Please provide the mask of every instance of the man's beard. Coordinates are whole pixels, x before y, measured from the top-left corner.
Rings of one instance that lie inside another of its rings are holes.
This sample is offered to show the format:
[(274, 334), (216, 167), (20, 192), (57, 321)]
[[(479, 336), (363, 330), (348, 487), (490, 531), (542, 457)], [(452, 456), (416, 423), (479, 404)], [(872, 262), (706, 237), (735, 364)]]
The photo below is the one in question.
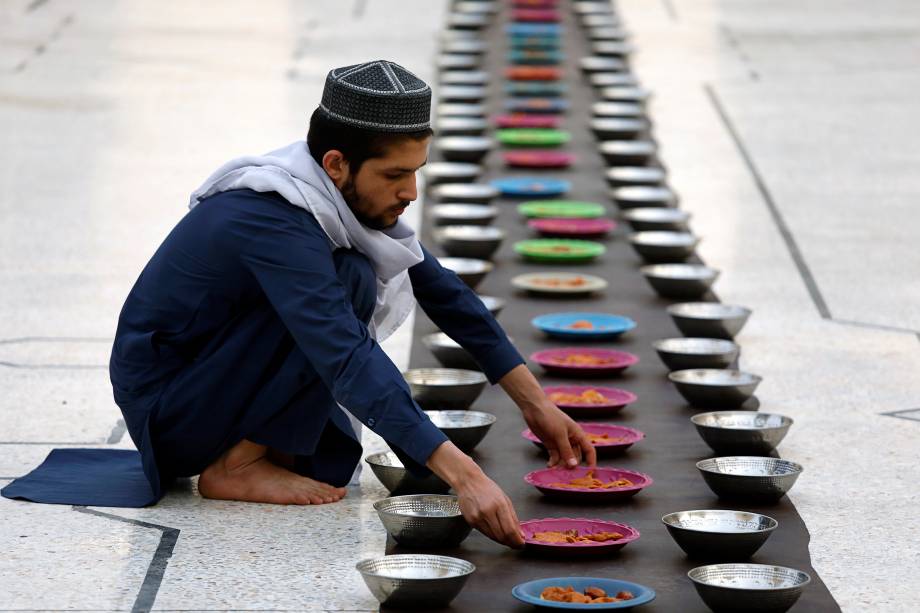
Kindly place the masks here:
[[(371, 208), (371, 204), (358, 195), (353, 177), (349, 177), (340, 190), (347, 204), (359, 222), (371, 229), (378, 230), (385, 230), (396, 225), (398, 218), (391, 223), (388, 223), (384, 214), (373, 216), (368, 215), (367, 211)], [(404, 201), (388, 208), (397, 208), (409, 206), (410, 201)]]

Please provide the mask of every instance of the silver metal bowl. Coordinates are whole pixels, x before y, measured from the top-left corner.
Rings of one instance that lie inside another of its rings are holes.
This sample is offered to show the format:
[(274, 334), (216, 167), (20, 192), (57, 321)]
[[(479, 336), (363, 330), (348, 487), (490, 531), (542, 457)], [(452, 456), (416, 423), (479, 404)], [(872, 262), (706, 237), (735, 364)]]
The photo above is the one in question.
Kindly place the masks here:
[(498, 12), (498, 3), (493, 1), (479, 0), (473, 1), (465, 1), (455, 2), (452, 7), (454, 11), (462, 13), (491, 14)]
[(615, 140), (602, 142), (598, 146), (598, 150), (608, 165), (615, 166), (647, 165), (656, 155), (657, 147), (653, 141), (620, 141)]
[(724, 456), (699, 461), (696, 465), (700, 471), (705, 482), (716, 495), (725, 498), (764, 499), (774, 501), (779, 499), (790, 490), (804, 469), (800, 464), (779, 458), (756, 456)]
[(592, 56), (580, 58), (579, 64), (582, 70), (587, 74), (591, 74), (599, 72), (621, 72), (626, 70), (627, 66), (622, 60), (608, 57)]
[(506, 235), (505, 231), (499, 228), (490, 226), (464, 225), (452, 225), (434, 229), (433, 234), (436, 242), (451, 256), (485, 259), (490, 259), (501, 245)]
[(487, 226), (497, 218), (499, 212), (496, 207), (482, 205), (455, 203), (432, 205), (428, 210), (436, 226), (465, 225)]
[(439, 257), (438, 260), (441, 265), (457, 274), (460, 279), (472, 289), (475, 289), (488, 273), (492, 271), (494, 267), (492, 263), (485, 260), (466, 258)]
[[(600, 95), (603, 100), (613, 102), (621, 102), (639, 104), (644, 104), (651, 98), (652, 94), (650, 90), (640, 87), (609, 87), (600, 89)], [(608, 58), (612, 60), (615, 58)]]
[(631, 139), (637, 137), (649, 129), (649, 123), (645, 119), (627, 118), (614, 118), (606, 117), (591, 120), (589, 126), (596, 138), (603, 140), (626, 139)]
[(445, 183), (433, 187), (431, 191), (432, 196), (438, 200), (444, 202), (472, 204), (488, 204), (498, 196), (500, 192), (497, 188), (490, 184), (482, 183)]
[(437, 332), (426, 335), (422, 337), (422, 343), (435, 357), (443, 367), (481, 371), (481, 368), (469, 352), (457, 343), (446, 334), (442, 332)]
[[(422, 172), (428, 185), (430, 186), (445, 183), (472, 182), (482, 174), (482, 166), (470, 163), (452, 162), (432, 162), (423, 167)], [(465, 118), (450, 118), (453, 119), (467, 119)]]
[(619, 209), (624, 210), (634, 208), (667, 207), (675, 207), (678, 200), (677, 196), (670, 188), (663, 186), (631, 185), (611, 189), (611, 195)]
[(705, 604), (716, 613), (725, 613), (743, 611), (747, 613), (782, 613), (788, 610), (796, 603), (804, 589), (811, 581), (810, 575), (802, 571), (786, 567), (756, 564), (715, 564), (695, 568), (688, 572), (688, 576)]
[(712, 368), (698, 369), (673, 370), (668, 376), (682, 396), (693, 406), (730, 409), (736, 409), (751, 397), (763, 378), (758, 375), (737, 370)]
[(459, 448), (465, 452), (470, 452), (482, 441), (492, 426), (497, 420), (496, 416), (489, 413), (476, 411), (425, 411), (434, 424)]
[(682, 333), (689, 336), (731, 339), (737, 335), (746, 323), (751, 313), (751, 309), (741, 306), (710, 302), (690, 302), (670, 305), (667, 310), (675, 324)]
[(502, 310), (506, 305), (506, 300), (497, 297), (484, 295), (478, 295), (486, 307), (493, 316), (497, 317)]
[(611, 5), (606, 2), (599, 2), (596, 0), (580, 0), (572, 3), (572, 9), (575, 14), (581, 16), (596, 14), (611, 14), (613, 13)]
[(588, 26), (588, 38), (592, 41), (600, 42), (603, 41), (625, 41), (630, 39), (630, 33), (619, 24), (612, 25), (608, 20), (607, 25), (597, 26)]
[(687, 229), (690, 214), (680, 209), (674, 208), (648, 207), (640, 207), (623, 211), (620, 216), (624, 220), (636, 231), (683, 231)]
[(467, 117), (485, 117), (487, 110), (484, 104), (478, 103), (440, 103), (437, 108), (437, 113), (438, 117), (460, 116)]
[(449, 29), (458, 30), (480, 30), (488, 25), (491, 21), (491, 15), (486, 13), (477, 13), (453, 12), (448, 14), (447, 19), (447, 25)]
[(449, 103), (453, 102), (460, 103), (465, 103), (469, 102), (474, 103), (481, 102), (487, 95), (487, 91), (485, 87), (473, 85), (449, 85), (439, 88), (439, 94), (440, 100)]
[(618, 58), (627, 58), (636, 51), (635, 46), (627, 42), (620, 40), (597, 40), (591, 44), (592, 53), (596, 56)]
[(436, 126), (437, 133), (444, 136), (479, 136), (483, 134), (488, 130), (489, 124), (485, 119), (472, 117), (446, 117), (438, 119)]
[(687, 338), (683, 337), (658, 340), (653, 345), (663, 363), (671, 370), (726, 368), (737, 358), (740, 350), (739, 346), (732, 341), (720, 339), (698, 338)]
[(362, 560), (356, 566), (370, 591), (385, 606), (397, 608), (410, 608), (433, 609), (445, 607), (460, 593), (468, 578), (477, 568), (471, 563), (457, 558), (435, 555), (410, 554), (412, 555), (394, 555)]
[(365, 461), (371, 468), (373, 472), (378, 479), (390, 493), (398, 495), (405, 494), (446, 494), (451, 487), (439, 477), (433, 473), (426, 477), (420, 478), (413, 475), (405, 467), (396, 455), (391, 451), (372, 454), (366, 457)]
[(486, 71), (445, 71), (440, 74), (439, 79), (441, 85), (460, 85), (483, 86), (488, 85), (491, 79), (490, 74)]
[(644, 231), (631, 234), (628, 238), (631, 245), (638, 255), (646, 262), (682, 262), (695, 253), (695, 249), (700, 239), (691, 233), (687, 232), (659, 231)]
[(478, 56), (452, 53), (445, 53), (437, 56), (435, 63), (436, 67), (440, 70), (473, 70), (479, 68), (481, 60)]
[(464, 519), (460, 510), (458, 497), (450, 495), (417, 494), (392, 497), (375, 502), (373, 506), (388, 533), (400, 546), (421, 548), (454, 547), (460, 544), (470, 533), (471, 527)]
[(639, 85), (639, 81), (634, 74), (626, 72), (601, 72), (590, 75), (589, 80), (592, 86), (599, 88), (606, 87), (612, 87), (635, 86)]
[(479, 163), (489, 152), (494, 146), (494, 140), (488, 137), (452, 136), (436, 139), (434, 145), (444, 158), (449, 161), (455, 161)]
[(779, 524), (776, 520), (768, 516), (749, 512), (729, 510), (694, 510), (671, 513), (663, 516), (661, 520), (670, 535), (681, 549), (690, 557), (714, 560), (731, 561), (739, 561), (749, 559), (766, 541)]
[(488, 45), (483, 39), (461, 39), (457, 40), (447, 41), (441, 46), (441, 51), (446, 54), (475, 55), (481, 55), (488, 49)]
[[(614, 117), (637, 118), (645, 118), (645, 112), (641, 105), (631, 103), (609, 102), (596, 102), (591, 104), (592, 115), (595, 117)], [(604, 75), (609, 73), (600, 73)]]
[(413, 398), (424, 410), (466, 410), (479, 397), (486, 385), (488, 378), (481, 372), (464, 369), (442, 368), (415, 368), (402, 373), (410, 387)]
[(703, 265), (693, 264), (654, 264), (640, 267), (640, 271), (652, 287), (660, 296), (668, 298), (699, 298), (706, 294), (718, 276), (721, 271)]
[(794, 423), (793, 419), (783, 415), (748, 411), (715, 411), (695, 415), (690, 418), (701, 437), (716, 453), (728, 455), (734, 454), (747, 455), (768, 455), (776, 448), (786, 435), (790, 427)]
[(597, 30), (605, 29), (603, 30), (621, 29), (622, 23), (620, 19), (611, 13), (609, 14), (596, 14), (583, 16), (580, 21), (583, 27), (587, 28), (592, 36), (602, 34), (596, 34)]

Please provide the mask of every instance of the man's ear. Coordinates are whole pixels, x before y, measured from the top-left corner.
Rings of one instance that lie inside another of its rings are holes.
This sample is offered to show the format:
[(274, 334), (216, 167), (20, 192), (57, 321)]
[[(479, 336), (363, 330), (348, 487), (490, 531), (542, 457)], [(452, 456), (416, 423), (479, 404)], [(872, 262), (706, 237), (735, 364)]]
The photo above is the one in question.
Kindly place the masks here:
[(328, 175), (339, 188), (346, 182), (349, 176), (349, 166), (341, 151), (333, 149), (326, 152), (322, 159), (322, 166)]

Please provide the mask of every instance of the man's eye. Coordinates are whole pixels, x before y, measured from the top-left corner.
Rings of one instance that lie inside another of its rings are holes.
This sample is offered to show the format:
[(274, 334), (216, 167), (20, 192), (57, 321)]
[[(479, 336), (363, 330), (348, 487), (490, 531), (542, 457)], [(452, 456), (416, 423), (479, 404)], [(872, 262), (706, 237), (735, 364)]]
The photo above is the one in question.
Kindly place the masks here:
[(387, 178), (391, 180), (396, 180), (400, 179), (403, 175), (401, 173), (397, 174), (391, 174), (387, 175)]

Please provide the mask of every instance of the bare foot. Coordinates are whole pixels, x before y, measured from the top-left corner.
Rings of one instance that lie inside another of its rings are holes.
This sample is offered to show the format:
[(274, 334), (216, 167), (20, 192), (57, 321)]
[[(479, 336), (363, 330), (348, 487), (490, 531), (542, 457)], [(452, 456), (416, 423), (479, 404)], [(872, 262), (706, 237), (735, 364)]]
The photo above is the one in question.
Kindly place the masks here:
[(273, 463), (267, 457), (268, 447), (244, 440), (226, 452), (200, 474), (198, 485), (199, 493), (206, 498), (278, 504), (295, 504), (302, 505), (332, 503), (345, 497), (346, 488), (338, 488), (297, 474)]

